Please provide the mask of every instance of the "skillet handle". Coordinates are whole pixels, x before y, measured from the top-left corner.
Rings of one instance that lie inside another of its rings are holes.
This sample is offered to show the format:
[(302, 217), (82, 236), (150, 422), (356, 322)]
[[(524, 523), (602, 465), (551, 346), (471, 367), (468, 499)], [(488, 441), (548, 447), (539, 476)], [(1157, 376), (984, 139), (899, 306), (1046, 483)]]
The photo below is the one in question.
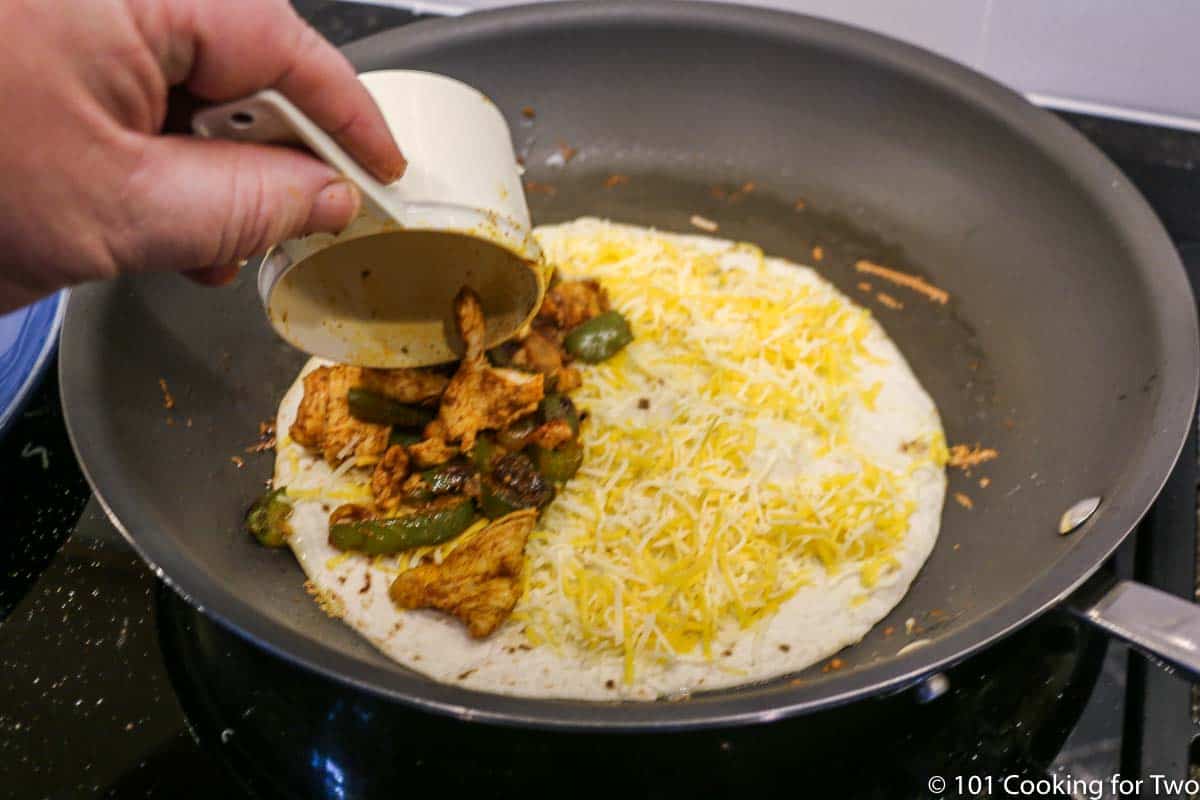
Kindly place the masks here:
[(1067, 602), (1067, 608), (1082, 619), (1127, 643), (1167, 671), (1193, 682), (1200, 681), (1200, 605), (1146, 585), (1126, 580), (1116, 581), (1110, 576), (1097, 575)]

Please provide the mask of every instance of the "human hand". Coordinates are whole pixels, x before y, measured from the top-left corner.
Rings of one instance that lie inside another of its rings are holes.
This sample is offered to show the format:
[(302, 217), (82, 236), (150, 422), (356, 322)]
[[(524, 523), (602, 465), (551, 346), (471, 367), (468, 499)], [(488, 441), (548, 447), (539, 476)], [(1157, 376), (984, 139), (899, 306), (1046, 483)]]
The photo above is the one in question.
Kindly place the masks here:
[(292, 100), (381, 181), (396, 180), (406, 165), (375, 105), (342, 55), (303, 22), (284, 0), (8, 0), (0, 5), (0, 28), (11, 34), (0, 52), (0, 95), (7, 113), (0, 139), (0, 311), (6, 311), (71, 284), (149, 270), (183, 270), (202, 283), (221, 284), (233, 278), (239, 262), (277, 242), (304, 233), (342, 230), (361, 203), (357, 191), (324, 163), (294, 150), (161, 134), (169, 88), (180, 85), (201, 99), (218, 102), (240, 98), (263, 88), (275, 88)]

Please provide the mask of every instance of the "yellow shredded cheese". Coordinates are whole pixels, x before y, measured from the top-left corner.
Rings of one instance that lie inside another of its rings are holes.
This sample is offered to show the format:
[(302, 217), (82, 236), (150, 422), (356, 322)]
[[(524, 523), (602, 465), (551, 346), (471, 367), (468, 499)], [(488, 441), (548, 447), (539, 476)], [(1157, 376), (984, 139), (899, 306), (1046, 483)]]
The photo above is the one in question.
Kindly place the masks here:
[[(572, 397), (589, 415), (583, 430), (584, 466), (547, 510), (527, 546), (526, 590), (514, 616), (532, 645), (573, 645), (586, 652), (621, 654), (627, 683), (634, 680), (639, 662), (712, 657), (722, 646), (775, 613), (817, 571), (857, 567), (864, 589), (875, 585), (896, 563), (892, 554), (905, 535), (915, 504), (905, 480), (911, 472), (876, 463), (847, 445), (847, 423), (856, 408), (874, 409), (883, 384), (861, 382), (862, 365), (878, 361), (865, 347), (871, 316), (819, 281), (780, 281), (756, 246), (739, 244), (723, 257), (687, 242), (611, 228), (597, 235), (565, 236), (543, 244), (549, 258), (568, 277), (596, 277), (631, 323), (636, 341), (614, 359), (585, 369), (583, 385)], [(938, 436), (925, 451), (926, 463), (944, 464), (945, 442)], [(793, 469), (793, 462), (825, 463), (821, 471)]]

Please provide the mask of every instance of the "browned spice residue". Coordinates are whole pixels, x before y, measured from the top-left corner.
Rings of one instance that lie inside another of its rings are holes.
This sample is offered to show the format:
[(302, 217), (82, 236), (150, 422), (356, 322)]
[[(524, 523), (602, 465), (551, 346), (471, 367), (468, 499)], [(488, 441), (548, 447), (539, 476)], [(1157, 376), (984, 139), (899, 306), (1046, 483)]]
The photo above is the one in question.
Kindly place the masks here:
[(960, 491), (953, 494), (955, 501), (968, 510), (973, 509), (974, 504), (970, 497)]
[(892, 626), (884, 627), (883, 634), (886, 638), (894, 635), (896, 629)]
[(473, 668), (464, 671), (458, 675), (457, 679), (461, 681), (465, 680), (471, 676), (476, 670)]
[(359, 594), (365, 594), (370, 590), (372, 578), (371, 571), (364, 572), (364, 582), (362, 586), (359, 590)]
[(536, 117), (535, 109), (531, 106), (526, 106), (522, 107), (521, 112), (522, 116), (528, 119), (532, 119)]
[(231, 456), (230, 460), (236, 468), (241, 469), (244, 467), (244, 461), (241, 457), (237, 456)]
[(175, 408), (175, 400), (169, 389), (166, 380), (161, 377), (158, 380), (159, 385), (163, 395), (163, 407), (169, 410)]
[(562, 157), (565, 163), (571, 161), (578, 152), (576, 148), (564, 143), (560, 143), (558, 146), (558, 151)]
[(719, 186), (710, 186), (709, 192), (711, 197), (719, 200), (724, 199), (728, 196), (726, 190)]
[(806, 202), (802, 199), (797, 199), (794, 203), (794, 211), (803, 211), (806, 207)]
[(990, 478), (986, 477), (981, 477), (978, 483), (981, 488), (986, 488), (991, 484)]
[(883, 292), (877, 292), (876, 297), (880, 303), (889, 308), (896, 310), (900, 310), (904, 308), (903, 303), (890, 295)]
[(741, 202), (742, 198), (754, 192), (757, 188), (755, 182), (745, 182), (738, 188), (732, 191), (728, 195), (728, 200), (733, 203)]
[(996, 449), (984, 448), (977, 443), (973, 448), (962, 444), (955, 445), (949, 448), (948, 466), (964, 469), (969, 469), (999, 457)]
[[(259, 423), (259, 436), (258, 441), (246, 448), (245, 452), (250, 453), (259, 453), (271, 450), (276, 446), (275, 427), (273, 421), (265, 421)], [(190, 418), (188, 423), (190, 428)]]
[(553, 185), (530, 180), (524, 182), (525, 189), (527, 193), (544, 194), (548, 196), (554, 196), (558, 190)]
[(615, 681), (609, 678), (605, 683), (606, 688), (611, 690), (615, 688)]
[(866, 292), (870, 292), (872, 289), (872, 285), (868, 282), (863, 281), (857, 284), (857, 288), (861, 291)]
[(949, 293), (928, 283), (920, 277), (888, 268), (866, 260), (858, 260), (854, 266), (857, 271), (875, 275), (898, 285), (918, 292), (924, 295), (934, 302), (945, 305), (949, 299)]
[(811, 251), (812, 258), (815, 262), (819, 262), (823, 260), (824, 256), (824, 249), (820, 246), (814, 246)]
[(615, 174), (608, 176), (604, 182), (604, 188), (613, 188), (617, 186), (623, 185), (628, 183), (630, 179), (628, 175)]
[(780, 644), (778, 649), (782, 652), (786, 652), (785, 653), (790, 651), (790, 646), (787, 644)]
[(831, 671), (836, 671), (841, 669), (845, 666), (845, 662), (839, 658), (835, 657), (822, 668), (822, 673), (827, 673)]

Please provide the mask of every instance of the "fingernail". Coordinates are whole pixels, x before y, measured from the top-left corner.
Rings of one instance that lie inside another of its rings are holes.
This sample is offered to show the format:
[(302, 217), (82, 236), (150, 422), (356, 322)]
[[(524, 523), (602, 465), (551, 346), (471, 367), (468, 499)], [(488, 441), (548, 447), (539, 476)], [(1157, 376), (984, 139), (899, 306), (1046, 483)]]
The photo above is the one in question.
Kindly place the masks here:
[(405, 174), (407, 167), (407, 161), (402, 154), (398, 153), (398, 161), (389, 166), (387, 181), (390, 182), (400, 179)]
[(325, 232), (336, 233), (348, 226), (358, 212), (361, 204), (361, 197), (357, 188), (347, 180), (339, 177), (328, 184), (319, 192), (312, 206), (305, 228), (305, 232)]

